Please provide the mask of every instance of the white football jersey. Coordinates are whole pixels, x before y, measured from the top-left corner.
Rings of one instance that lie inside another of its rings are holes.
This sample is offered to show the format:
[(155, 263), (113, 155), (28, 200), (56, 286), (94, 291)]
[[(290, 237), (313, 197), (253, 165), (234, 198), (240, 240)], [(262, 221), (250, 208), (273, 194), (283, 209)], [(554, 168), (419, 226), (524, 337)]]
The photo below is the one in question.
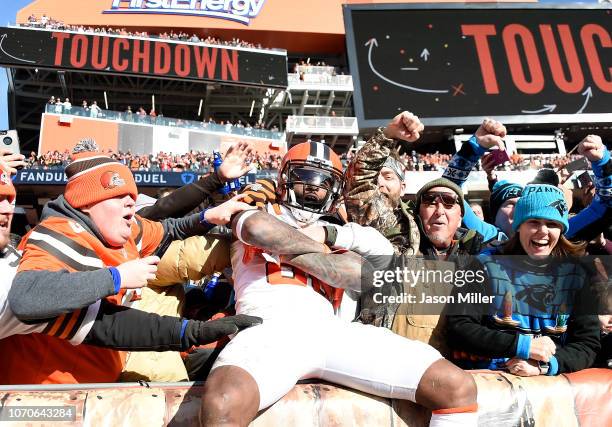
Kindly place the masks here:
[[(301, 316), (306, 320), (314, 316), (332, 316), (343, 313), (343, 318), (352, 320), (355, 314), (356, 302), (340, 291), (322, 283), (317, 279), (291, 266), (277, 263), (276, 254), (267, 254), (236, 239), (231, 248), (231, 256), (237, 313), (259, 316), (265, 319), (269, 319), (284, 315)], [(298, 225), (288, 209), (280, 204), (281, 215), (276, 214), (272, 205), (268, 203), (267, 212), (297, 229)], [(342, 305), (335, 310), (331, 301), (336, 300), (338, 304), (338, 294), (342, 301)], [(316, 221), (313, 225), (327, 225), (325, 221)]]

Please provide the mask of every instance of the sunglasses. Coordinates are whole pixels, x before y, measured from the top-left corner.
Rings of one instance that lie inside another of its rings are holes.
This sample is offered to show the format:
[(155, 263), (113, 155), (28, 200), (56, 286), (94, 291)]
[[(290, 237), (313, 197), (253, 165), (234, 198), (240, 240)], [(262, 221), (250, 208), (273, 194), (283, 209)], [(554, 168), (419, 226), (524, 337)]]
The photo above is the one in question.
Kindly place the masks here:
[(314, 185), (328, 189), (332, 189), (334, 185), (334, 177), (330, 174), (320, 171), (303, 168), (300, 169), (296, 168), (291, 170), (290, 175), (290, 179), (293, 181), (302, 183), (306, 185)]
[(446, 209), (450, 209), (456, 204), (460, 201), (457, 195), (443, 192), (430, 192), (422, 195), (421, 198), (421, 203), (424, 203), (428, 205), (435, 205), (439, 199), (440, 203), (441, 202)]

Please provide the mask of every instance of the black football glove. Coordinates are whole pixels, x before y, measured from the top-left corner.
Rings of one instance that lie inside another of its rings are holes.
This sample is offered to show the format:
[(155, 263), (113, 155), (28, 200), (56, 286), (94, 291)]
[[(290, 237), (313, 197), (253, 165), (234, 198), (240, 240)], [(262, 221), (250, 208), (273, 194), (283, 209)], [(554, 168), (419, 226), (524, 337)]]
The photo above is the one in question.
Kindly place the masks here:
[(189, 320), (183, 338), (183, 340), (187, 348), (196, 345), (208, 344), (252, 326), (258, 325), (262, 323), (262, 319), (258, 317), (245, 315), (237, 315), (209, 321)]

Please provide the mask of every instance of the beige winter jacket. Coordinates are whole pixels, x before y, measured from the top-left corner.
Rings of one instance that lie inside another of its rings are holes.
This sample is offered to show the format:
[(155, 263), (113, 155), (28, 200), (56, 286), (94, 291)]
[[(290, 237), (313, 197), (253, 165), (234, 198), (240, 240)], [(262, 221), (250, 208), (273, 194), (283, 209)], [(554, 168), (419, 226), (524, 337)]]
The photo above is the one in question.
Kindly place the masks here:
[[(171, 244), (159, 263), (156, 280), (149, 282), (149, 287), (142, 289), (142, 299), (135, 302), (132, 307), (145, 311), (170, 316), (180, 316), (184, 299), (183, 284), (191, 280), (197, 281), (208, 275), (221, 271), (230, 266), (229, 249), (229, 242), (209, 237), (195, 236), (182, 241), (175, 241)], [(130, 352), (127, 357), (126, 364), (119, 381), (136, 381), (140, 380), (160, 382), (174, 382), (187, 380), (188, 376), (179, 352)]]

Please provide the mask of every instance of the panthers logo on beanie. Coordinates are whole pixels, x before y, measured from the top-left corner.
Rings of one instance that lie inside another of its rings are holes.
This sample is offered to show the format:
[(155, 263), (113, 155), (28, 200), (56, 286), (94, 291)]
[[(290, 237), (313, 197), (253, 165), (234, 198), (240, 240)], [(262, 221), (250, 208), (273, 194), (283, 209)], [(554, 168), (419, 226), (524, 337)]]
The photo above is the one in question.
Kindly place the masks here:
[(107, 190), (113, 189), (117, 187), (124, 186), (126, 181), (116, 172), (111, 171), (107, 171), (100, 176), (100, 182), (103, 188)]
[(557, 200), (547, 205), (550, 207), (557, 209), (557, 210), (561, 216), (562, 216), (567, 213), (568, 209), (566, 202), (563, 200)]
[(530, 219), (537, 219), (554, 221), (562, 225), (564, 234), (569, 229), (568, 218), (568, 205), (564, 198), (563, 192), (557, 187), (546, 184), (528, 184), (525, 188), (514, 209), (514, 218), (512, 224), (512, 228), (516, 232), (522, 223)]

